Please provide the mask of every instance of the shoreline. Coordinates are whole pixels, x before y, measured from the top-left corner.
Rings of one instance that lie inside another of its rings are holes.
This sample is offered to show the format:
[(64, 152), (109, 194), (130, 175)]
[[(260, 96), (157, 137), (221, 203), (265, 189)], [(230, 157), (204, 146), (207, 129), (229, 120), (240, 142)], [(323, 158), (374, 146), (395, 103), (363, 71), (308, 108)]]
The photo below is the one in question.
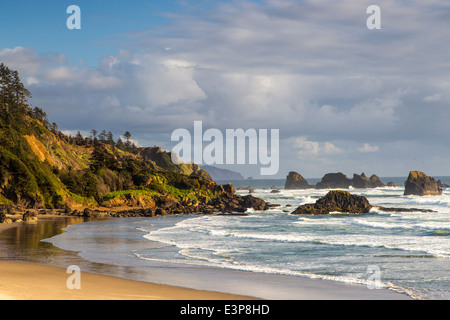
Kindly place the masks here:
[[(362, 285), (353, 285), (325, 280), (282, 275), (270, 274), (214, 268), (193, 268), (182, 274), (172, 273), (177, 279), (170, 279), (169, 284), (170, 273), (164, 274), (159, 280), (150, 282), (125, 278), (117, 266), (99, 264), (96, 268), (100, 273), (82, 272), (83, 282), (87, 286), (81, 290), (67, 290), (66, 281), (69, 276), (65, 268), (36, 263), (41, 257), (38, 252), (37, 260), (29, 256), (24, 260), (33, 260), (24, 262), (0, 256), (0, 274), (7, 274), (13, 270), (17, 270), (13, 277), (0, 277), (0, 300), (11, 298), (20, 300), (25, 299), (51, 300), (55, 299), (116, 300), (134, 300), (138, 299), (153, 300), (255, 300), (263, 299), (287, 300), (412, 300), (410, 296), (387, 289), (371, 290)], [(69, 220), (74, 217), (60, 216), (42, 216), (37, 224), (54, 223)], [(78, 261), (85, 260), (74, 253), (57, 248), (59, 254), (68, 255), (61, 258), (71, 261)], [(14, 223), (10, 225), (0, 225), (0, 247), (6, 231), (14, 227), (22, 227), (27, 224)], [(29, 281), (33, 274), (41, 278), (40, 287), (32, 284), (40, 281)], [(83, 223), (82, 219), (78, 218), (75, 223)], [(43, 286), (49, 288), (48, 292), (42, 290)], [(14, 291), (14, 288), (22, 288), (22, 291)], [(105, 275), (109, 273), (117, 274), (117, 276)]]
[[(203, 290), (199, 290), (182, 287), (127, 279), (110, 275), (81, 271), (81, 290), (70, 290), (67, 285), (67, 280), (72, 274), (68, 274), (66, 268), (33, 262), (21, 261), (4, 256), (0, 250), (0, 300), (260, 300), (257, 298), (248, 296)], [(70, 217), (53, 215), (40, 216), (37, 223), (44, 224), (67, 219)], [(21, 221), (10, 224), (0, 224), (0, 241), (3, 240), (4, 232), (23, 226)]]

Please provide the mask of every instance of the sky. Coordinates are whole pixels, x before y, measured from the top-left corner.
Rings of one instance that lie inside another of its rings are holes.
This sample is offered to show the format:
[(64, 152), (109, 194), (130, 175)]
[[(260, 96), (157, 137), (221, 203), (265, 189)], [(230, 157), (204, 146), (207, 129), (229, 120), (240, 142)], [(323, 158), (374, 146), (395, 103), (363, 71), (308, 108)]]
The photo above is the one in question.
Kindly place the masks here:
[[(227, 129), (279, 129), (279, 169), (276, 175), (262, 178), (284, 178), (292, 170), (308, 178), (319, 178), (330, 172), (377, 174), (382, 177), (406, 177), (411, 170), (420, 170), (434, 176), (450, 176), (450, 106), (450, 2), (443, 0), (418, 1), (382, 0), (264, 0), (192, 1), (184, 0), (146, 1), (90, 0), (76, 1), (28, 0), (20, 1), (2, 0), (0, 4), (0, 61), (19, 72), (23, 81), (33, 96), (29, 103), (45, 110), (51, 122), (56, 122), (60, 130), (75, 134), (78, 130), (87, 136), (92, 129), (112, 131), (117, 139), (128, 129), (139, 146), (160, 146), (170, 151), (176, 143), (171, 140), (172, 131), (182, 128), (193, 132), (194, 121), (201, 121), (204, 129), (213, 128), (225, 133)], [(367, 29), (367, 8), (374, 4), (381, 8), (381, 29)], [(217, 165), (238, 171), (245, 177), (260, 178), (261, 165)], [(69, 30), (66, 25), (70, 4), (81, 8), (81, 30)]]

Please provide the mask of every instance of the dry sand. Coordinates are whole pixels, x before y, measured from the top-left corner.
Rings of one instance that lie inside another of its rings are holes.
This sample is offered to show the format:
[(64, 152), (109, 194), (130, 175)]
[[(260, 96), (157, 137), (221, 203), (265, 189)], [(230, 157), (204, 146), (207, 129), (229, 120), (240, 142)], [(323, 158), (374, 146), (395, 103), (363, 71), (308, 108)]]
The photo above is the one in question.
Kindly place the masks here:
[(67, 280), (73, 274), (68, 274), (66, 269), (55, 267), (24, 263), (5, 261), (0, 261), (0, 299), (5, 300), (240, 300), (253, 299), (248, 297), (229, 294), (197, 290), (171, 286), (134, 281), (108, 276), (86, 273), (81, 273), (80, 281), (81, 289), (74, 289), (70, 290), (67, 286)]

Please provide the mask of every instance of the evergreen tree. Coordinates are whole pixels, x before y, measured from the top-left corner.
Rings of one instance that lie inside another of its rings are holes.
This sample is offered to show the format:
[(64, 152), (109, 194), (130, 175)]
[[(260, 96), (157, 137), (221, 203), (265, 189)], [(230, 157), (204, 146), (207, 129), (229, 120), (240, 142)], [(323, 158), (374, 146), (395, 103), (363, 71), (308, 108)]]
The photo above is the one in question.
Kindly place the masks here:
[(127, 140), (126, 145), (128, 148), (130, 145), (130, 141), (129, 141), (131, 137), (131, 133), (128, 131), (126, 131), (124, 135)]
[(116, 144), (117, 148), (123, 150), (125, 150), (126, 147), (121, 138), (119, 138)]
[(102, 131), (99, 135), (99, 139), (100, 143), (105, 144), (106, 144), (107, 140), (107, 135), (106, 130), (102, 130)]
[(113, 135), (111, 131), (109, 131), (107, 135), (107, 144), (114, 146), (115, 146), (115, 143)]
[(79, 146), (80, 146), (84, 144), (84, 139), (80, 132), (81, 131), (78, 131), (76, 136), (75, 139), (75, 144)]

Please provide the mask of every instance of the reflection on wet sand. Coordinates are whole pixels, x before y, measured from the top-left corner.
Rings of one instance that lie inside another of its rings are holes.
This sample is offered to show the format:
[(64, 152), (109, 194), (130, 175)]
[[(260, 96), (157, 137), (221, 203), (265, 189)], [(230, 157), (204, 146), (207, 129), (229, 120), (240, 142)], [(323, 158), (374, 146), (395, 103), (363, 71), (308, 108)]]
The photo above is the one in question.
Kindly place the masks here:
[(31, 263), (61, 267), (66, 268), (71, 265), (78, 265), (85, 271), (96, 273), (113, 274), (117, 273), (117, 267), (110, 265), (91, 262), (83, 259), (75, 252), (67, 251), (54, 246), (50, 243), (41, 240), (50, 238), (64, 232), (63, 229), (72, 224), (81, 223), (96, 220), (91, 218), (75, 217), (40, 217), (36, 223), (21, 223), (16, 226), (7, 229), (0, 232), (0, 260), (5, 260)]

